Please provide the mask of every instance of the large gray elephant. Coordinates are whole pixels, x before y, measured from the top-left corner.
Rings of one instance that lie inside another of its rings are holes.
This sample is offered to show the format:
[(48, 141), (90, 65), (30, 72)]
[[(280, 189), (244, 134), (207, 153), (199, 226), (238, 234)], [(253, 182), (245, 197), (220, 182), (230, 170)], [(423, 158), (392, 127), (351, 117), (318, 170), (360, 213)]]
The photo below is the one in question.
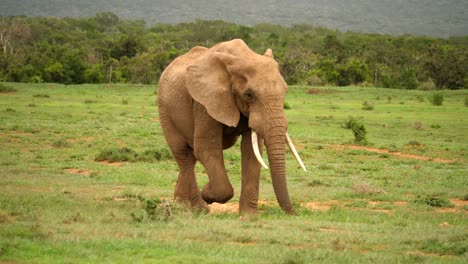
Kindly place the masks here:
[[(280, 74), (278, 65), (269, 48), (263, 56), (255, 53), (241, 39), (219, 43), (211, 48), (195, 47), (185, 54), (175, 59), (163, 72), (159, 81), (158, 102), (160, 121), (165, 138), (175, 158), (180, 170), (175, 191), (175, 199), (184, 203), (189, 207), (199, 210), (208, 210), (207, 203), (225, 203), (233, 197), (234, 193), (224, 165), (223, 150), (234, 145), (238, 137), (242, 135), (241, 147), (242, 181), (239, 210), (241, 214), (255, 214), (257, 210), (259, 190), (259, 178), (261, 166), (267, 167), (261, 156), (264, 141), (268, 155), (272, 181), (277, 200), (284, 211), (290, 214), (295, 213), (287, 188), (285, 164), (285, 145), (288, 144), (304, 170), (305, 168), (287, 133), (287, 122), (283, 108), (287, 85)], [(205, 168), (210, 181), (201, 191), (198, 187), (194, 171), (195, 161), (200, 161)]]

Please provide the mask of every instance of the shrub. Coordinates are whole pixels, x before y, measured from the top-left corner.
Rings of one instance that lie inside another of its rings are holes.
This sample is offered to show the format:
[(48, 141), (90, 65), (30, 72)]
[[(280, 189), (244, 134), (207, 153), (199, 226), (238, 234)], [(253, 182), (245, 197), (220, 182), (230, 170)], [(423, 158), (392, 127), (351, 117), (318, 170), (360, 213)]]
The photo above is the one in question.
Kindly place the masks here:
[(137, 155), (137, 154), (134, 150), (124, 147), (119, 149), (115, 148), (108, 149), (101, 151), (101, 153), (96, 156), (95, 161), (100, 161), (119, 162), (132, 161), (136, 159)]
[(438, 106), (442, 105), (443, 103), (444, 98), (442, 93), (437, 93), (433, 94), (433, 95), (429, 97), (429, 100), (433, 105)]
[(286, 110), (290, 110), (291, 108), (291, 106), (286, 102), (284, 102), (284, 107), (282, 107)]
[(71, 143), (63, 139), (60, 139), (53, 142), (52, 146), (55, 148), (67, 148), (72, 146)]
[(343, 127), (347, 129), (351, 129), (353, 133), (355, 138), (355, 142), (361, 144), (367, 144), (367, 141), (366, 136), (367, 132), (365, 126), (358, 120), (353, 117), (350, 116), (347, 121), (343, 124)]
[(362, 109), (365, 110), (372, 110), (374, 109), (374, 105), (373, 103), (368, 101), (364, 101), (362, 105)]
[(427, 91), (435, 90), (436, 89), (436, 85), (433, 80), (429, 78), (430, 79), (426, 81), (421, 83), (418, 88), (418, 89), (422, 90)]
[(141, 155), (138, 155), (137, 160), (137, 161), (148, 162), (155, 162), (170, 159), (172, 156), (169, 150), (165, 148), (161, 148), (161, 149), (148, 150), (144, 151)]
[(46, 94), (34, 94), (33, 97), (36, 98), (50, 98), (50, 95)]
[(10, 86), (3, 84), (0, 83), (0, 93), (8, 93), (15, 92), (18, 91), (14, 88)]
[(92, 99), (85, 99), (84, 103), (87, 104), (93, 103), (97, 103), (99, 101)]
[(170, 159), (172, 156), (169, 150), (165, 148), (151, 150), (147, 150), (140, 154), (133, 150), (124, 146), (123, 148), (112, 148), (104, 150), (96, 156), (95, 161), (123, 162), (155, 162)]
[(417, 121), (413, 124), (413, 127), (417, 130), (424, 130), (424, 127), (422, 123), (423, 122)]
[(418, 196), (413, 202), (415, 203), (427, 205), (433, 207), (453, 207), (453, 204), (446, 198), (438, 197), (430, 195), (428, 196), (422, 196), (424, 197)]

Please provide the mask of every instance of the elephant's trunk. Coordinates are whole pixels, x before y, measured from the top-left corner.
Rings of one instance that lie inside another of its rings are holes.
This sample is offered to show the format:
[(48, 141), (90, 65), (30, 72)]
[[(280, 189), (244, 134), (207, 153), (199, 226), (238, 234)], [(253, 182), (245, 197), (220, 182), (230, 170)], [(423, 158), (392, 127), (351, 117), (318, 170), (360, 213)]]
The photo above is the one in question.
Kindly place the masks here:
[(285, 160), (285, 136), (286, 130), (285, 127), (283, 133), (273, 134), (270, 133), (265, 136), (265, 144), (267, 151), (271, 173), (271, 176), (274, 190), (279, 204), (284, 211), (289, 214), (295, 214), (294, 208), (290, 199), (287, 187), (286, 175)]

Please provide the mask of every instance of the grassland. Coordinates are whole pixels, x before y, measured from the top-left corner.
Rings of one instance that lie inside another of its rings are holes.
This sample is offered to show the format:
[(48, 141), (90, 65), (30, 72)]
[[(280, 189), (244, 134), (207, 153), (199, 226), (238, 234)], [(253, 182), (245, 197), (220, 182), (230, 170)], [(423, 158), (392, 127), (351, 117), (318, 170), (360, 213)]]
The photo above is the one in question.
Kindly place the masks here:
[[(177, 171), (176, 162), (162, 154), (167, 150), (158, 121), (154, 86), (110, 85), (65, 86), (54, 84), (11, 84), (13, 90), (0, 94), (0, 263), (176, 263), (400, 263), (467, 263), (468, 229), (467, 223), (468, 201), (468, 108), (466, 104), (468, 91), (441, 91), (444, 98), (442, 106), (433, 106), (428, 100), (435, 92), (412, 91), (356, 87), (330, 88), (290, 87), (287, 98), (289, 130), (308, 168), (308, 173), (302, 172), (290, 154), (287, 161), (289, 189), (299, 215), (292, 217), (283, 214), (276, 203), (268, 171), (261, 171), (260, 215), (242, 220), (235, 212), (240, 190), (240, 154), (238, 145), (225, 152), (226, 165), (237, 195), (226, 205), (216, 205), (209, 215), (192, 215), (171, 202)], [(351, 130), (342, 127), (351, 115), (366, 127), (368, 145), (356, 145)], [(109, 163), (95, 160), (106, 152), (123, 149), (132, 155), (130, 161)], [(200, 186), (208, 180), (203, 168), (197, 165), (197, 175)]]

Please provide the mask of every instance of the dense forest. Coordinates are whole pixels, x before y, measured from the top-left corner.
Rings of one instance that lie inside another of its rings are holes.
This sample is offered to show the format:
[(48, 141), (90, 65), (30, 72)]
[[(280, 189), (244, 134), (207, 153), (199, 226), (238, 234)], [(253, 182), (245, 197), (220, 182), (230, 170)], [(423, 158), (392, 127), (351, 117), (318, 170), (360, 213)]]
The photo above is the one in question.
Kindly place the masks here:
[(462, 0), (313, 0), (196, 0), (83, 0), (0, 0), (0, 16), (22, 15), (36, 17), (88, 17), (93, 16), (98, 12), (112, 12), (125, 19), (138, 20), (144, 20), (151, 26), (157, 23), (177, 24), (195, 21), (196, 19), (211, 20), (222, 20), (233, 23), (251, 26), (261, 23), (267, 23), (288, 26), (304, 23), (336, 30), (398, 35), (407, 34), (437, 37), (463, 36), (468, 35), (468, 1)]
[(171, 60), (196, 45), (211, 46), (219, 42), (235, 38), (243, 38), (253, 50), (262, 53), (268, 48), (272, 48), (281, 66), (282, 73), (289, 84), (327, 85), (363, 85), (409, 89), (460, 89), (468, 87), (468, 37), (454, 37), (446, 39), (407, 35), (397, 36), (338, 31), (304, 24), (282, 26), (264, 23), (253, 26), (240, 25), (221, 21), (209, 21), (199, 20), (190, 23), (168, 24), (156, 24), (148, 27), (143, 20), (125, 20), (110, 12), (104, 12), (88, 18), (0, 17), (0, 81), (25, 82), (54, 82), (67, 84), (86, 83), (121, 82), (156, 84), (161, 73)]

